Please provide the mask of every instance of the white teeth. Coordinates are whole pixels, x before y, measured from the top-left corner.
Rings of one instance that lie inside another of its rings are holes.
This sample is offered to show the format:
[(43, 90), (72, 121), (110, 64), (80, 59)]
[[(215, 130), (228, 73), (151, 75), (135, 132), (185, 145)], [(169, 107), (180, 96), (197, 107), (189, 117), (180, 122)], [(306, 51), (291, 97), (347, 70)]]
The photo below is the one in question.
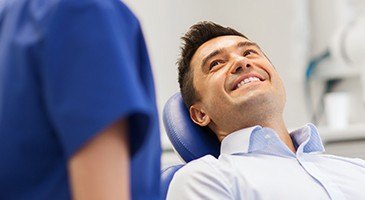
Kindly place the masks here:
[(239, 83), (238, 82), (237, 88), (238, 88), (244, 85), (245, 84), (256, 81), (260, 81), (260, 79), (256, 77), (251, 77), (244, 79), (244, 80)]

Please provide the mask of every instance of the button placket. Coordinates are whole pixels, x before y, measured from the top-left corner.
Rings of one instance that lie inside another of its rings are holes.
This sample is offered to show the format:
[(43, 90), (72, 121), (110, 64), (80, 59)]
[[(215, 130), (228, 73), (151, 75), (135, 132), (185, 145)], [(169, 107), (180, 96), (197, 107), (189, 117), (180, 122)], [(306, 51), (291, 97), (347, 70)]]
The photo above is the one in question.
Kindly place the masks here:
[(312, 161), (311, 163), (311, 155), (303, 153), (299, 153), (298, 155), (297, 153), (297, 159), (300, 164), (303, 168), (310, 176), (318, 181), (327, 192), (331, 199), (341, 200), (345, 198), (343, 194), (339, 189), (335, 183), (331, 182), (321, 171)]

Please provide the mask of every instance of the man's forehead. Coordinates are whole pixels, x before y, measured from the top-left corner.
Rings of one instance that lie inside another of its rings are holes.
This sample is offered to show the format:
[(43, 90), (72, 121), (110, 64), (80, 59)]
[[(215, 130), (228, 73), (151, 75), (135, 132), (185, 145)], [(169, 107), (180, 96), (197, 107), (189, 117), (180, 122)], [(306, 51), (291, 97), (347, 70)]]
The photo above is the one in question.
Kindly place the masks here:
[(214, 52), (214, 51), (226, 49), (233, 47), (237, 47), (237, 45), (244, 43), (250, 42), (251, 44), (251, 41), (243, 37), (234, 35), (229, 35), (225, 36), (220, 36), (207, 41), (208, 42), (203, 43), (197, 50), (194, 55), (193, 55), (191, 64), (200, 64), (206, 56), (207, 56)]

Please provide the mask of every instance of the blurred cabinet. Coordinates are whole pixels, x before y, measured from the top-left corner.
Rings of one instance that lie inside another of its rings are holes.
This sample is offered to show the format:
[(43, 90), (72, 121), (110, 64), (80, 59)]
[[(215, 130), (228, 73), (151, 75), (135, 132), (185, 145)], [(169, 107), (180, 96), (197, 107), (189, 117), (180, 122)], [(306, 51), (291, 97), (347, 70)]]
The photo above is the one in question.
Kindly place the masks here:
[(349, 157), (354, 158), (360, 158), (365, 160), (365, 138), (358, 138), (360, 139), (352, 140), (346, 140), (332, 141), (328, 141), (325, 145), (325, 149), (327, 154)]
[(321, 63), (315, 71), (313, 75), (314, 80), (323, 84), (330, 80), (355, 80), (356, 88), (352, 86), (345, 88), (352, 92), (356, 91), (356, 95), (358, 104), (349, 106), (356, 106), (353, 118), (357, 120), (356, 122), (349, 121), (348, 127), (341, 129), (336, 129), (323, 125), (319, 126), (319, 132), (325, 145), (326, 153), (349, 157), (357, 157), (365, 159), (365, 121), (363, 113), (365, 106), (365, 95), (364, 72), (360, 66), (347, 66), (334, 62), (330, 58)]

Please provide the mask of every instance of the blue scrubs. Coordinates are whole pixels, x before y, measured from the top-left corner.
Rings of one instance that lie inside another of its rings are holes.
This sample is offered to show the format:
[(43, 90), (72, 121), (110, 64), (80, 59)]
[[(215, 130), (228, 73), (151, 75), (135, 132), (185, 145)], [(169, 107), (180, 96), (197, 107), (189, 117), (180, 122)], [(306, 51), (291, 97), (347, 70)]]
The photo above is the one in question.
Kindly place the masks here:
[(160, 153), (160, 140), (153, 79), (145, 44), (139, 22), (126, 6), (117, 0), (2, 0), (0, 4), (0, 199), (53, 199), (71, 199), (69, 180), (67, 174), (67, 162), (76, 152), (99, 132), (120, 118), (128, 119), (131, 154), (131, 181), (133, 199), (159, 200)]

